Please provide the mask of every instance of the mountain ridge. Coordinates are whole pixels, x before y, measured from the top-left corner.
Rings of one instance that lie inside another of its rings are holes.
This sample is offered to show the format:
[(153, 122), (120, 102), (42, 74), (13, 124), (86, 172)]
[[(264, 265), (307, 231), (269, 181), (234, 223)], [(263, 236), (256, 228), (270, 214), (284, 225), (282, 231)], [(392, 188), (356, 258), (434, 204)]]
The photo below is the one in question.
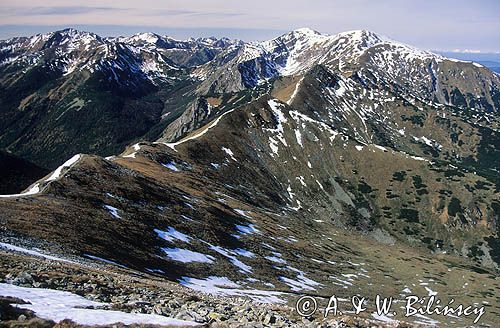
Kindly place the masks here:
[[(220, 42), (188, 40), (169, 49), (156, 35), (142, 34), (129, 42), (88, 40), (76, 45), (63, 37), (34, 42), (37, 50), (23, 55), (23, 43), (12, 43), (1, 53), (0, 101), (5, 105), (0, 112), (0, 145), (44, 162), (54, 170), (21, 193), (0, 196), (0, 236), (33, 245), (51, 245), (76, 257), (100, 259), (119, 267), (177, 282), (196, 290), (248, 297), (256, 301), (269, 294), (279, 303), (292, 302), (298, 294), (376, 297), (382, 286), (388, 294), (401, 297), (409, 293), (455, 295), (461, 304), (485, 300), (491, 307), (486, 324), (498, 325), (497, 274), (500, 266), (499, 217), (500, 202), (498, 111), (500, 105), (498, 76), (474, 64), (453, 61), (391, 41), (367, 31), (354, 31), (327, 37), (308, 29), (300, 29), (263, 43)], [(67, 71), (67, 64), (76, 58), (85, 58)], [(436, 319), (451, 326), (450, 318)], [(434, 319), (421, 319), (430, 326)]]

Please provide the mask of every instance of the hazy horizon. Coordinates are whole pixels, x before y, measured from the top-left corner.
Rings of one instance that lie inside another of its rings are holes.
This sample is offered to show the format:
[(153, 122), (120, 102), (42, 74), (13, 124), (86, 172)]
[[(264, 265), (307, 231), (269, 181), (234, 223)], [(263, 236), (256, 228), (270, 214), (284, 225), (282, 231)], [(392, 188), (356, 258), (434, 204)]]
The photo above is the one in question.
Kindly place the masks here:
[(500, 21), (498, 17), (500, 2), (493, 0), (480, 0), (475, 2), (443, 0), (432, 3), (419, 3), (412, 1), (381, 0), (376, 2), (365, 0), (317, 0), (312, 3), (290, 0), (278, 0), (271, 2), (261, 0), (245, 3), (232, 4), (222, 0), (203, 1), (193, 0), (175, 1), (145, 0), (139, 3), (129, 0), (124, 0), (118, 3), (108, 0), (99, 2), (79, 0), (72, 1), (70, 5), (62, 0), (47, 0), (42, 3), (32, 0), (23, 1), (5, 0), (0, 3), (0, 39), (44, 33), (68, 27), (72, 27), (106, 36), (129, 35), (141, 32), (153, 32), (181, 39), (208, 36), (236, 38), (248, 41), (266, 40), (301, 27), (308, 27), (325, 34), (335, 34), (349, 30), (366, 29), (399, 41), (424, 49), (439, 51), (455, 51), (467, 53), (496, 53), (500, 51)]

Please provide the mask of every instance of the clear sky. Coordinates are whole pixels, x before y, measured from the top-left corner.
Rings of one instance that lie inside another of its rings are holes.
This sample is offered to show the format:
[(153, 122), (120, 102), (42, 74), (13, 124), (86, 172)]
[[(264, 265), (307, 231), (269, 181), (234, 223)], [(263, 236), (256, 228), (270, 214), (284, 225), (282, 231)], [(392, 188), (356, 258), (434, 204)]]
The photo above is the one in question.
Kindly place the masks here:
[(247, 40), (262, 40), (272, 38), (290, 30), (302, 27), (310, 27), (323, 33), (330, 34), (356, 29), (367, 29), (424, 49), (443, 50), (463, 50), (487, 52), (500, 52), (500, 0), (287, 0), (248, 0), (242, 1), (226, 0), (72, 0), (0, 0), (0, 39), (22, 35), (29, 35), (69, 27), (74, 27), (95, 32), (101, 35), (128, 35), (138, 32), (151, 31), (179, 38), (206, 36), (225, 36)]

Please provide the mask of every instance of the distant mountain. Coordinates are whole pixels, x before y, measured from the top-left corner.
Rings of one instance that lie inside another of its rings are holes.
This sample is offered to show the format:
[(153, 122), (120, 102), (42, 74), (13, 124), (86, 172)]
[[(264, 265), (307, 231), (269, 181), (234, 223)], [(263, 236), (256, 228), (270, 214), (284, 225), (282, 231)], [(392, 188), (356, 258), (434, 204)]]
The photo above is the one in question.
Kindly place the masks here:
[[(3, 105), (0, 115), (0, 147), (47, 168), (55, 168), (60, 162), (78, 151), (106, 156), (122, 151), (126, 145), (137, 140), (175, 139), (206, 122), (216, 112), (209, 112), (206, 98), (214, 94), (239, 92), (261, 86), (269, 80), (303, 73), (318, 65), (346, 76), (354, 74), (366, 84), (388, 84), (396, 92), (427, 101), (436, 101), (441, 104), (474, 107), (490, 113), (498, 110), (498, 77), (470, 63), (458, 62), (390, 40), (368, 31), (352, 31), (333, 36), (324, 35), (309, 29), (300, 29), (266, 42), (248, 43), (238, 40), (203, 38), (181, 41), (151, 33), (142, 33), (130, 37), (104, 38), (91, 33), (69, 29), (36, 36), (10, 39), (0, 42), (0, 101)], [(474, 81), (463, 83), (465, 79)]]
[[(375, 297), (382, 285), (389, 295), (454, 295), (458, 304), (471, 304), (479, 297), (496, 309), (498, 285), (494, 285), (500, 264), (499, 139), (500, 77), (482, 65), (448, 58), (394, 41), (369, 31), (351, 31), (332, 36), (301, 28), (269, 41), (253, 43), (211, 39), (174, 40), (153, 34), (141, 34), (127, 38), (105, 38), (72, 29), (29, 38), (10, 39), (1, 43), (0, 146), (57, 170), (34, 183), (21, 195), (0, 196), (0, 224), (11, 234), (58, 245), (76, 256), (91, 255), (147, 274), (154, 274), (201, 290), (222, 292), (214, 281), (251, 293), (280, 292), (275, 296), (288, 301), (301, 294)], [(498, 327), (498, 317), (492, 312), (486, 323)]]
[(222, 49), (233, 43), (229, 40), (201, 39), (180, 42), (169, 38), (154, 39), (154, 34), (141, 34), (128, 38), (105, 39), (91, 33), (69, 29), (31, 37), (15, 38), (0, 42), (0, 101), (3, 107), (0, 113), (0, 146), (48, 168), (54, 168), (65, 158), (76, 152), (86, 152), (108, 155), (121, 151), (130, 141), (149, 135), (153, 137), (185, 109), (186, 105), (195, 100), (193, 81), (189, 76), (189, 66), (206, 62)]

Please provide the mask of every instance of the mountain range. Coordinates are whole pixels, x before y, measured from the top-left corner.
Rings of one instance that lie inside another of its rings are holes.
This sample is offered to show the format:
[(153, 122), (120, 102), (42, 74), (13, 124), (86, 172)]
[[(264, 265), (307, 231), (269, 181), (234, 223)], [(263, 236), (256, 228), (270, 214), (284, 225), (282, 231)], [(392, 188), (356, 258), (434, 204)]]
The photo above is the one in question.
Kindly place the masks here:
[[(264, 42), (203, 38), (181, 41), (147, 32), (128, 37), (104, 37), (72, 29), (0, 41), (0, 150), (41, 167), (25, 191), (0, 196), (0, 222), (2, 237), (21, 245), (45, 245), (46, 250), (64, 255), (103, 259), (142, 273), (159, 276), (199, 290), (210, 290), (217, 281), (220, 294), (243, 295), (262, 302), (263, 291), (286, 302), (301, 294), (374, 296), (382, 290), (389, 295), (424, 294), (454, 295), (461, 304), (482, 299), (487, 308), (486, 323), (498, 325), (498, 273), (500, 262), (499, 140), (500, 76), (481, 64), (448, 58), (362, 30), (326, 36), (305, 27)], [(431, 325), (434, 319), (425, 317), (424, 325)]]

